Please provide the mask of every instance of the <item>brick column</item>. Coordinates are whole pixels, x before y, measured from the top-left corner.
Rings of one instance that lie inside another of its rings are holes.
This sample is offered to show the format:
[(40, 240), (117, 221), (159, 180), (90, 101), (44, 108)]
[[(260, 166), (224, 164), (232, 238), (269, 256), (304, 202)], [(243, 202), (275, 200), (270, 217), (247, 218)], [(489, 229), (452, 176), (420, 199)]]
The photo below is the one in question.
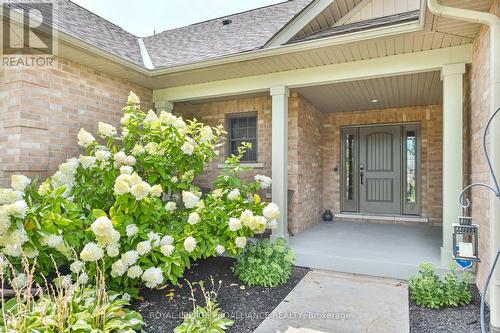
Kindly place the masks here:
[(448, 265), (452, 257), (452, 224), (458, 220), (458, 216), (462, 215), (462, 210), (459, 204), (459, 195), (463, 187), (463, 75), (465, 72), (465, 63), (457, 63), (443, 65), (441, 74), (443, 82), (443, 224), (443, 245), (441, 249), (441, 256), (443, 265)]
[(273, 181), (272, 186), (272, 199), (280, 208), (281, 216), (278, 222), (278, 227), (274, 229), (271, 238), (273, 240), (282, 237), (288, 240), (288, 107), (289, 91), (287, 87), (283, 86), (270, 88), (270, 93), (272, 97), (272, 177)]

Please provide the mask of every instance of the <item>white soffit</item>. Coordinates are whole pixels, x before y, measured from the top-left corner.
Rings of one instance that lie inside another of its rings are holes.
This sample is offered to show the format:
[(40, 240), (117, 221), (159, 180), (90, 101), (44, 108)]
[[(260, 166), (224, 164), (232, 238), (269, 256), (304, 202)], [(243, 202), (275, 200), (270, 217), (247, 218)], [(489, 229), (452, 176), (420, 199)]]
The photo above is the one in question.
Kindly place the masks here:
[(346, 82), (324, 85), (299, 88), (295, 90), (322, 112), (360, 111), (365, 110), (405, 107), (442, 104), (442, 90), (439, 70), (438, 71), (428, 72), (394, 76)]

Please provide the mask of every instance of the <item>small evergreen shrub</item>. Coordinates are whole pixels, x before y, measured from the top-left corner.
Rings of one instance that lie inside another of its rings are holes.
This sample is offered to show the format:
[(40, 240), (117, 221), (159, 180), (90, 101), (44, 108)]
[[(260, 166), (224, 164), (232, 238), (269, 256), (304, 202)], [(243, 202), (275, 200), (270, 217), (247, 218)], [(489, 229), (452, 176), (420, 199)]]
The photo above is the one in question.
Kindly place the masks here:
[(435, 266), (430, 263), (422, 263), (420, 266), (419, 274), (413, 277), (409, 280), (409, 284), (412, 300), (413, 298), (418, 305), (430, 308), (455, 307), (462, 306), (470, 303), (472, 298), (470, 287), (469, 285), (473, 279), (473, 274), (465, 271), (461, 274), (457, 276), (456, 269), (452, 264), (450, 267), (450, 271), (445, 274), (443, 279), (440, 279), (436, 272)]
[(236, 276), (247, 285), (256, 285), (268, 287), (275, 287), (286, 283), (290, 277), (292, 268), (295, 261), (295, 256), (292, 251), (287, 245), (285, 239), (278, 239), (274, 244), (266, 239), (256, 244), (249, 245), (243, 255), (239, 256), (233, 270)]

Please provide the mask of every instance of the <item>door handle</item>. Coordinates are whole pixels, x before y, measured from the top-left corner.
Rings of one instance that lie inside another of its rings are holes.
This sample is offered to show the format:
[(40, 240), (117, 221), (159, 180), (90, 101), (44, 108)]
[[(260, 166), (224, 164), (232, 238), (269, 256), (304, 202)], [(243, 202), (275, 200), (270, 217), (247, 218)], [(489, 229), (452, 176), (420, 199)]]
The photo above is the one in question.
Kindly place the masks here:
[(363, 185), (364, 171), (364, 166), (362, 163), (359, 168), (360, 172), (359, 171), (360, 177), (360, 184)]

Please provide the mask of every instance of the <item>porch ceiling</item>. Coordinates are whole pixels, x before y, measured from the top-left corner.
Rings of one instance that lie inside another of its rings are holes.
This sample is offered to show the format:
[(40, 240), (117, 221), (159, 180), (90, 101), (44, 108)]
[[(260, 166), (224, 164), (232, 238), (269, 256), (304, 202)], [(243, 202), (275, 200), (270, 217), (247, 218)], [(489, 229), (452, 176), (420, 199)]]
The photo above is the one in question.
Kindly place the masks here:
[(297, 89), (298, 92), (318, 109), (322, 112), (331, 112), (354, 111), (389, 108), (406, 107), (422, 105), (442, 104), (442, 87), (439, 70), (432, 72), (418, 73), (370, 79), (307, 87)]

